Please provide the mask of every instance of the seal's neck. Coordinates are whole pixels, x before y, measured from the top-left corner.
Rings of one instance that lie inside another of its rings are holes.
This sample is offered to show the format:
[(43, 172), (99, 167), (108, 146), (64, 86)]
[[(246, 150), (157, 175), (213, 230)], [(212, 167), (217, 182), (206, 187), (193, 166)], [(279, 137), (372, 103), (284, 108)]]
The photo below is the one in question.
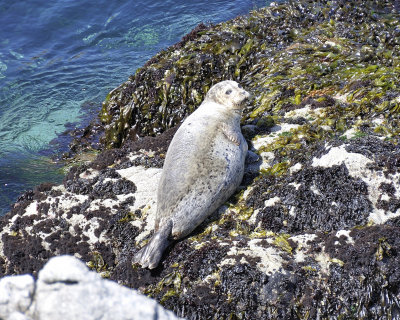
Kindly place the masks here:
[(207, 103), (203, 103), (199, 108), (199, 111), (210, 116), (215, 116), (219, 118), (223, 117), (225, 118), (229, 118), (233, 119), (238, 117), (240, 119), (242, 112), (241, 108), (235, 109), (229, 106), (223, 105), (218, 103), (212, 102), (207, 101)]

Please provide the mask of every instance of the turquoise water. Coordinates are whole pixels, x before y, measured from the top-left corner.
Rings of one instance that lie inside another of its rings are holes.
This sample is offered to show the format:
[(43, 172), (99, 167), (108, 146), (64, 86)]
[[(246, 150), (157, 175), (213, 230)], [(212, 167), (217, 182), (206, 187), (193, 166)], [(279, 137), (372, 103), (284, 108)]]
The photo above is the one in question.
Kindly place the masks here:
[(177, 42), (200, 22), (217, 23), (266, 5), (270, 1), (262, 0), (226, 0), (214, 1), (198, 0), (193, 2), (178, 0), (110, 1), (34, 0), (28, 1), (0, 0), (0, 215), (5, 214), (20, 194), (42, 182), (49, 181), (58, 183), (63, 180), (57, 166), (49, 160), (49, 156), (66, 150), (70, 140), (64, 131), (83, 125), (99, 111), (102, 101), (109, 91), (124, 81), (157, 52)]

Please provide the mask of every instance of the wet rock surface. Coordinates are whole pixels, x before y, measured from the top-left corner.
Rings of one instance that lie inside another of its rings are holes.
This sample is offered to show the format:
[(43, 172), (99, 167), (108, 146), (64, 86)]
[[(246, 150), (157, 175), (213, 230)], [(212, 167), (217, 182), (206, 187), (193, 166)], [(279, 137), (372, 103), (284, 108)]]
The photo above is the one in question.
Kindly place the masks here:
[[(190, 319), (337, 319), (400, 319), (400, 313), (400, 130), (400, 9), (396, 1), (295, 1), (287, 4), (276, 4), (215, 26), (201, 25), (178, 44), (158, 54), (125, 83), (108, 94), (101, 112), (105, 133), (102, 141), (105, 148), (94, 161), (72, 168), (61, 186), (44, 184), (22, 195), (10, 213), (1, 219), (0, 268), (2, 275), (31, 273), (34, 277), (51, 256), (63, 254), (75, 255), (100, 274), (130, 288), (138, 289), (178, 315)], [(179, 122), (197, 107), (212, 84), (225, 79), (232, 79), (241, 83), (254, 97), (243, 115), (242, 130), (252, 150), (241, 187), (229, 200), (190, 235), (167, 249), (159, 267), (151, 271), (131, 264), (132, 255), (151, 237), (155, 215), (157, 186), (166, 151)]]

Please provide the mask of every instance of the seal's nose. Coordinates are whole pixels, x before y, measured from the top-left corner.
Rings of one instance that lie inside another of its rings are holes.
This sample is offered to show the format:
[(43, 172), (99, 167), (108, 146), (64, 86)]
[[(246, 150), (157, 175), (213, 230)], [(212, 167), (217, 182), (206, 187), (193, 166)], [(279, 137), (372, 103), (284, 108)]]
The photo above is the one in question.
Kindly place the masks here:
[(251, 96), (252, 95), (248, 92), (244, 90), (243, 89), (240, 93), (241, 95), (245, 97), (245, 99), (249, 99)]

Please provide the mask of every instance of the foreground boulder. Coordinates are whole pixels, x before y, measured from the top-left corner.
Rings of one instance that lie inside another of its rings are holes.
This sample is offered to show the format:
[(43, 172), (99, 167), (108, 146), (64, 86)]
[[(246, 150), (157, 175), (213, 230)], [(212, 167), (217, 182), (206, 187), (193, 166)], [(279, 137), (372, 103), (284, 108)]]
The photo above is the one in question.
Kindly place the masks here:
[[(109, 147), (119, 147), (103, 151), (94, 161), (72, 168), (60, 186), (44, 184), (22, 195), (11, 212), (0, 221), (0, 271), (3, 275), (31, 273), (34, 277), (51, 256), (72, 253), (100, 274), (128, 287), (136, 288), (160, 302), (163, 306), (188, 319), (309, 319), (320, 318), (395, 319), (400, 317), (400, 106), (400, 22), (399, 7), (397, 1), (303, 1), (299, 0), (262, 9), (216, 26), (199, 27), (178, 45), (158, 54), (124, 84), (107, 95), (101, 114), (105, 129), (104, 144)], [(157, 186), (166, 151), (180, 120), (196, 106), (213, 83), (232, 78), (254, 94), (254, 99), (244, 113), (242, 128), (252, 153), (248, 157), (245, 176), (239, 190), (218, 210), (188, 237), (172, 245), (165, 253), (159, 267), (151, 271), (132, 264), (132, 257), (151, 237), (154, 224)]]
[(67, 320), (72, 319), (149, 319), (170, 320), (179, 319), (170, 312), (165, 310), (154, 301), (132, 290), (122, 287), (111, 281), (102, 279), (99, 275), (88, 270), (82, 262), (72, 256), (60, 256), (50, 260), (39, 273), (37, 282), (31, 275), (9, 276), (0, 280), (0, 319), (38, 319), (42, 320), (49, 319)]

